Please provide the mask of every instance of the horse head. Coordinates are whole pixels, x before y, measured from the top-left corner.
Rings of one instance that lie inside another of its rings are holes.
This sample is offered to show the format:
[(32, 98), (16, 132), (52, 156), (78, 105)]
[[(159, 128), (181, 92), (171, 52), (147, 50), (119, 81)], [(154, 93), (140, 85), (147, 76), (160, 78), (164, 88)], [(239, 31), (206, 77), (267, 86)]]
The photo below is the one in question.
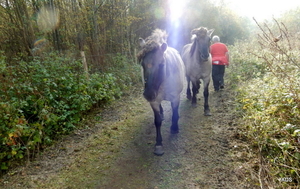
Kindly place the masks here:
[(142, 66), (143, 70), (144, 88), (144, 92), (143, 94), (145, 98), (149, 101), (154, 101), (157, 96), (160, 86), (164, 79), (165, 66), (165, 62), (164, 53), (165, 52), (167, 48), (167, 44), (165, 43), (160, 44), (150, 40), (146, 41), (140, 38), (140, 46), (142, 47), (142, 51), (139, 53), (138, 58)]
[(209, 29), (202, 27), (200, 27), (200, 28), (193, 29), (191, 33), (192, 35), (192, 40), (193, 42), (191, 50), (191, 55), (193, 55), (197, 49), (198, 52), (201, 60), (207, 61), (208, 60), (210, 51), (209, 51), (211, 35), (213, 33), (214, 29), (207, 30)]

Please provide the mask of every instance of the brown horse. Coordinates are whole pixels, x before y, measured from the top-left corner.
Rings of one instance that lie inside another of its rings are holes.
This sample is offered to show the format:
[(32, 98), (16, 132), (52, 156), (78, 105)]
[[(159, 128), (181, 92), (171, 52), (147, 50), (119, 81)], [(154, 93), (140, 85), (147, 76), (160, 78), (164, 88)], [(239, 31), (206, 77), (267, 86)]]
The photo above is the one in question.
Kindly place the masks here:
[[(208, 89), (210, 81), (212, 66), (212, 61), (209, 49), (210, 47), (210, 41), (211, 35), (214, 30), (209, 30), (203, 27), (194, 29), (191, 33), (192, 35), (192, 43), (188, 44), (183, 47), (182, 56), (185, 65), (186, 71), (186, 77), (188, 86), (187, 87), (187, 98), (192, 100), (192, 105), (196, 107), (197, 100), (196, 96), (199, 91), (200, 87), (200, 79), (202, 79), (204, 86), (204, 90), (203, 94), (205, 99), (204, 106), (204, 115), (211, 116), (208, 101), (209, 91)], [(193, 96), (191, 96), (190, 81), (192, 82), (192, 88)]]
[(167, 35), (166, 32), (158, 29), (153, 31), (152, 35), (144, 40), (140, 38), (140, 44), (142, 48), (138, 55), (139, 62), (141, 63), (143, 69), (144, 87), (144, 92), (143, 94), (145, 98), (150, 104), (153, 110), (154, 114), (154, 121), (156, 129), (156, 142), (155, 147), (154, 154), (159, 155), (163, 155), (161, 130), (161, 126), (163, 118), (163, 110), (161, 104), (162, 100), (166, 100), (171, 102), (172, 112), (172, 118), (171, 133), (175, 134), (179, 132), (178, 124), (179, 116), (178, 111), (180, 100), (180, 94), (183, 88), (184, 69), (184, 65), (182, 60), (178, 52), (174, 49), (168, 46), (166, 42)]

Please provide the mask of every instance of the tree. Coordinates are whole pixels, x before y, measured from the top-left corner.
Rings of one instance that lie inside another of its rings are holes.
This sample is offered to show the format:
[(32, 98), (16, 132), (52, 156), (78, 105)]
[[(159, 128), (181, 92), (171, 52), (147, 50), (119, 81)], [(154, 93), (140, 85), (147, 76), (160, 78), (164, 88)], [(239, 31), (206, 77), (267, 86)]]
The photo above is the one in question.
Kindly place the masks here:
[(170, 15), (170, 5), (171, 1), (161, 0), (66, 0), (45, 0), (41, 1), (35, 0), (0, 0), (0, 21), (0, 38), (2, 42), (0, 45), (0, 50), (5, 51), (9, 62), (15, 57), (23, 56), (28, 57), (35, 55), (36, 49), (42, 50), (35, 41), (48, 41), (48, 46), (52, 49), (60, 52), (64, 54), (71, 52), (79, 56), (79, 52), (85, 51), (87, 61), (93, 68), (100, 69), (107, 65), (111, 54), (120, 53), (124, 55), (133, 57), (133, 53), (137, 46), (137, 41), (140, 36), (144, 38), (150, 35), (155, 28), (165, 29), (169, 34), (168, 42), (170, 46), (174, 47), (181, 51), (183, 45), (190, 42), (190, 33), (192, 29), (202, 26), (215, 29), (215, 34), (219, 34), (224, 42), (231, 44), (237, 39), (240, 39), (247, 35), (247, 28), (244, 20), (233, 13), (224, 6), (218, 6), (214, 5), (208, 0), (190, 0), (186, 2), (186, 7), (182, 16), (179, 20), (179, 25), (173, 24)]
[(35, 36), (32, 24), (32, 20), (30, 18), (30, 13), (28, 9), (28, 3), (24, 0), (14, 0), (10, 1), (6, 0), (7, 1), (2, 1), (0, 5), (2, 10), (1, 13), (1, 18), (0, 22), (2, 27), (0, 33), (2, 34), (0, 38), (3, 42), (0, 47), (8, 56), (6, 57), (11, 57), (23, 55), (21, 56), (25, 58), (31, 55), (30, 49), (33, 47), (33, 41)]

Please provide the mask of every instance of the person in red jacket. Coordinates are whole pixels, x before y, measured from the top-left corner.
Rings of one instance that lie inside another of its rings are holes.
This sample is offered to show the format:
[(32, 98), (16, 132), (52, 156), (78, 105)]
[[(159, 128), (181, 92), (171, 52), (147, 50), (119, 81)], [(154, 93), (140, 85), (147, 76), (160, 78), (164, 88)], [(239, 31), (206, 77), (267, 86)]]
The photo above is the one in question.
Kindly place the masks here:
[(224, 87), (224, 80), (225, 66), (228, 66), (229, 64), (229, 53), (228, 49), (226, 45), (220, 42), (220, 38), (217, 36), (213, 36), (212, 40), (213, 44), (210, 47), (210, 51), (212, 58), (212, 78), (215, 91), (219, 91), (219, 89), (223, 89)]

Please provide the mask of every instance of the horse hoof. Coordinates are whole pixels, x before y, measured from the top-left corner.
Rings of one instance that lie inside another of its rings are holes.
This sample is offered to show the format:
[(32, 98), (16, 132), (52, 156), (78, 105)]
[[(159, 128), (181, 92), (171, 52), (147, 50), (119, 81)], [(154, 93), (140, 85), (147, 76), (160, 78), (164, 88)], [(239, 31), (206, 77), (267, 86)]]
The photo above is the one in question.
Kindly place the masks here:
[(158, 156), (162, 156), (164, 154), (163, 147), (164, 146), (155, 146), (154, 154)]
[(207, 116), (211, 116), (211, 115), (210, 111), (205, 111), (204, 115)]

